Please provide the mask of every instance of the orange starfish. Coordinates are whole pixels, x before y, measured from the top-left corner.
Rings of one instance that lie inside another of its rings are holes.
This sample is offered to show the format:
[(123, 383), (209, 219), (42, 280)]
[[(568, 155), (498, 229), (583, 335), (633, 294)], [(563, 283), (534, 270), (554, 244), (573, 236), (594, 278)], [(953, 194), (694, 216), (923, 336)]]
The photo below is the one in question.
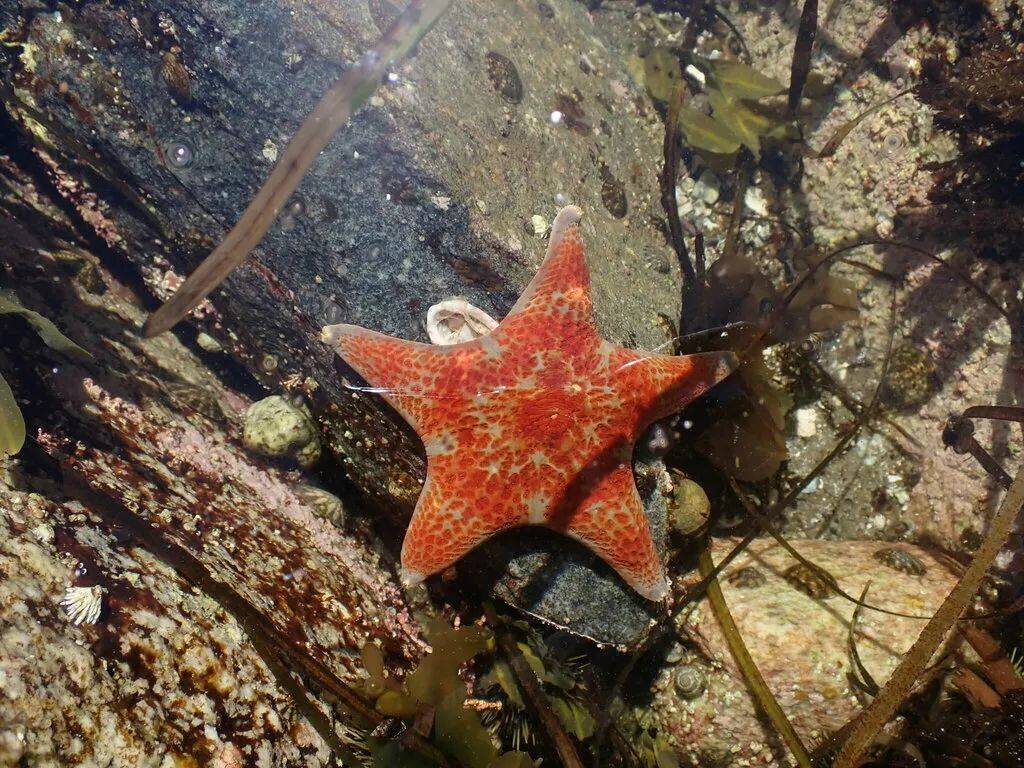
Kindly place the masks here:
[(346, 324), (325, 327), (323, 338), (411, 424), (424, 441), (428, 463), (426, 480), (404, 540), (401, 557), (403, 581), (411, 585), (448, 567), (479, 544), (505, 529), (528, 524), (543, 525), (577, 539), (601, 557), (644, 597), (659, 601), (667, 591), (665, 576), (632, 475), (632, 453), (635, 440), (647, 425), (682, 408), (733, 371), (738, 363), (731, 352), (668, 356), (632, 351), (601, 339), (594, 320), (584, 248), (577, 226), (581, 210), (570, 206), (559, 212), (552, 226), (547, 257), (523, 295), (494, 332), (472, 341), (444, 347), (402, 340)]

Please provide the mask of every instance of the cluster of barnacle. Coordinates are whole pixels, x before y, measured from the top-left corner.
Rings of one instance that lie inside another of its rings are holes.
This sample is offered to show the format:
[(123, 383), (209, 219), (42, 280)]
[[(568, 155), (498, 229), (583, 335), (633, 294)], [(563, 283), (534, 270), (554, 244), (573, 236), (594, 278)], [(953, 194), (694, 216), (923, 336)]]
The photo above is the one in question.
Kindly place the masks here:
[[(404, 723), (428, 735), (432, 744), (442, 753), (466, 768), (529, 768), (534, 764), (526, 753), (514, 751), (501, 754), (490, 731), (483, 724), (477, 711), (466, 706), (467, 688), (459, 673), (460, 667), (477, 655), (494, 650), (493, 638), (488, 630), (478, 627), (451, 627), (444, 621), (436, 618), (428, 622), (426, 634), (433, 651), (425, 656), (415, 670), (402, 681), (388, 675), (383, 654), (378, 646), (368, 642), (362, 649), (362, 661), (367, 674), (365, 693), (374, 699), (374, 706), (381, 715)], [(400, 738), (388, 738), (372, 734), (365, 738), (369, 764), (377, 768), (420, 765), (419, 756), (405, 747)]]

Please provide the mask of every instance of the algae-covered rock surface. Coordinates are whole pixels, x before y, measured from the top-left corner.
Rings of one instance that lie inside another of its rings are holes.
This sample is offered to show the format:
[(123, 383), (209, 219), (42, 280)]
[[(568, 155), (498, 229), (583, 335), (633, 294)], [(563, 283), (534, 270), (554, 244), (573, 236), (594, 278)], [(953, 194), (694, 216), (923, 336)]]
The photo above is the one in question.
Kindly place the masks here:
[[(693, 304), (722, 321), (764, 322), (780, 311), (775, 301), (825, 250), (871, 239), (835, 262), (785, 318), (794, 322), (756, 367), (774, 424), (765, 429), (712, 430), (747, 380), (643, 438), (634, 463), (639, 491), (676, 588), (667, 606), (645, 601), (578, 543), (539, 529), (505, 532), (421, 587), (404, 589), (397, 576), (402, 535), (425, 478), (424, 449), (412, 429), (319, 339), (322, 325), (347, 322), (425, 343), (427, 308), (457, 296), (500, 320), (541, 264), (553, 215), (569, 203), (581, 206), (597, 321), (604, 338), (627, 347), (668, 350), (685, 292), (661, 197), (667, 88), (655, 66), (686, 56), (687, 109), (710, 112), (717, 60), (749, 61), (758, 83), (783, 84), (761, 117), (780, 122), (803, 3), (718, 2), (693, 41), (680, 3), (559, 0), (458, 0), (328, 144), (250, 257), (172, 333), (143, 340), (141, 325), (228, 232), (318, 100), (380, 38), (400, 9), (388, 0), (81, 1), (0, 3), (0, 283), (92, 355), (74, 360), (44, 346), (21, 316), (0, 315), (0, 368), (29, 427), (24, 449), (0, 460), (0, 766), (331, 766), (367, 757), (368, 732), (392, 749), (431, 737), (432, 712), (384, 718), (367, 692), (366, 659), (381, 657), (394, 693), (429, 648), (419, 619), (483, 624), (492, 598), (510, 633), (584, 755), (602, 708), (625, 713), (606, 732), (605, 754), (649, 756), (661, 766), (785, 766), (789, 757), (748, 692), (707, 602), (683, 613), (668, 646), (649, 649), (621, 691), (611, 682), (696, 577), (686, 571), (694, 541), (668, 531), (736, 533), (740, 493), (769, 510), (856, 426), (858, 434), (782, 512), (778, 527), (854, 596), (870, 582), (868, 603), (926, 618), (956, 581), (947, 563), (968, 561), (1001, 495), (1000, 482), (941, 442), (945, 420), (969, 406), (1021, 400), (1020, 263), (1004, 239), (1006, 210), (977, 202), (955, 218), (957, 163), (988, 150), (962, 122), (978, 118), (933, 92), (935, 75), (1019, 34), (1019, 3), (823, 3), (805, 99), (757, 157), (709, 158), (680, 134), (675, 192), (682, 235), (695, 256), (700, 242), (711, 275), (738, 263), (740, 276)], [(867, 700), (850, 678), (853, 603), (760, 538), (721, 575), (725, 597), (758, 667), (802, 738), (812, 747), (849, 721)], [(535, 707), (487, 653), (470, 666), (455, 719), (486, 715), (538, 756), (558, 740), (544, 719), (497, 718), (495, 703), (521, 715)], [(863, 608), (852, 636), (868, 673), (882, 685), (924, 622)], [(1021, 455), (1016, 431), (979, 421), (975, 435), (1009, 471)], [(1004, 550), (985, 598), (1021, 585), (1020, 554)], [(672, 482), (696, 486), (694, 521), (668, 509)], [(580, 653), (556, 664), (529, 644), (523, 619), (554, 648)], [(775, 461), (772, 477), (740, 477), (743, 452)], [(709, 450), (691, 446), (705, 434), (730, 435)], [(735, 542), (715, 538), (716, 561)]]
[[(878, 685), (883, 685), (956, 578), (942, 559), (920, 548), (876, 542), (791, 541), (803, 556), (827, 570), (846, 593), (857, 597), (870, 584), (866, 602), (882, 609), (924, 618), (906, 618), (864, 608), (853, 625), (856, 604), (801, 573), (801, 566), (775, 542), (758, 541), (724, 570), (721, 579), (723, 594), (753, 659), (772, 692), (807, 745), (817, 744), (856, 714), (864, 702), (864, 679), (850, 652), (851, 632), (863, 667)], [(764, 725), (710, 605), (705, 601), (680, 621), (681, 634), (693, 642), (689, 647), (670, 649), (652, 685), (654, 719), (672, 739), (676, 748), (696, 765), (783, 765), (786, 758), (772, 729)], [(699, 692), (680, 687), (679, 675), (701, 675), (706, 684)], [(713, 548), (715, 561), (721, 560), (736, 542), (720, 539)]]
[[(615, 25), (597, 25), (582, 4), (458, 2), (323, 153), (274, 227), (242, 268), (191, 319), (264, 384), (304, 395), (325, 432), (324, 445), (354, 485), (405, 520), (425, 474), (420, 443), (378, 397), (345, 390), (343, 381), (358, 382), (319, 340), (319, 328), (328, 323), (349, 322), (425, 342), (424, 316), (431, 303), (461, 295), (499, 318), (508, 310), (544, 255), (544, 230), (558, 208), (569, 202), (583, 206), (598, 320), (608, 339), (648, 349), (666, 342), (657, 314), (678, 315), (678, 287), (662, 235), (649, 221), (659, 210), (655, 169), (661, 161), (661, 122), (642, 89), (625, 71), (622, 33)], [(390, 19), (388, 3), (265, 2), (94, 4), (5, 12), (3, 37), (17, 43), (6, 51), (6, 104), (25, 141), (43, 151), (71, 203), (121, 262), (139, 274), (157, 297), (165, 299), (237, 218), (298, 125), (330, 84), (378, 38)], [(609, 581), (622, 620), (602, 637), (621, 644), (639, 638), (651, 612), (627, 587)], [(574, 553), (557, 559), (573, 572), (576, 598), (555, 604), (560, 620), (587, 613), (577, 609), (589, 569)], [(535, 599), (522, 607), (546, 611)]]

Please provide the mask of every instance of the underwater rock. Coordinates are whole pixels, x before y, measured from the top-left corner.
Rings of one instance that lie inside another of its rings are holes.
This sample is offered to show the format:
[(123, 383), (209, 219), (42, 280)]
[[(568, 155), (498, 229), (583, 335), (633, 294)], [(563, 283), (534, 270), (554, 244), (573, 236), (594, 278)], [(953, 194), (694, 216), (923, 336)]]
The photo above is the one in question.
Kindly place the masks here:
[[(810, 596), (787, 580), (794, 559), (772, 540), (758, 540), (725, 569), (721, 582), (724, 597), (754, 660), (776, 698), (806, 744), (814, 744), (821, 736), (845, 724), (861, 707), (847, 674), (853, 672), (847, 638), (855, 604), (834, 594), (827, 600)], [(694, 613), (680, 621), (682, 636), (691, 638), (700, 650), (674, 656), (678, 661), (662, 666), (652, 686), (654, 716), (660, 730), (669, 738), (684, 765), (788, 765), (787, 756), (761, 718), (706, 598)], [(799, 552), (832, 575), (844, 591), (855, 596), (870, 582), (867, 603), (895, 611), (930, 617), (957, 579), (938, 557), (918, 547), (902, 545), (899, 549), (927, 566), (926, 571), (909, 573), (880, 564), (878, 556), (893, 546), (884, 542), (790, 541)], [(925, 624), (922, 620), (892, 616), (864, 607), (857, 621), (856, 639), (859, 656), (878, 684), (883, 684)], [(717, 563), (730, 551), (736, 540), (715, 540), (712, 555)], [(693, 697), (689, 681), (699, 672), (707, 678), (706, 689)], [(680, 672), (685, 672), (686, 690), (678, 688)]]
[(290, 402), (281, 396), (270, 396), (251, 405), (245, 415), (243, 442), (247, 448), (268, 457), (293, 459), (302, 467), (312, 467), (321, 457), (321, 446), (319, 436), (307, 410)]
[[(537, 527), (515, 529), (500, 535), (470, 553), (455, 566), (456, 572), (469, 575), (466, 581), (553, 627), (558, 627), (600, 643), (625, 648), (641, 643), (661, 609), (661, 604), (644, 599), (606, 564), (584, 547), (562, 535)], [(642, 478), (666, 471), (660, 461), (655, 460), (646, 465), (636, 461), (634, 471), (655, 545), (664, 560), (666, 530), (666, 501), (655, 482), (643, 482)]]
[[(340, 502), (325, 491), (310, 492), (306, 480), (254, 458), (239, 442), (235, 426), (247, 403), (172, 334), (148, 341), (113, 328), (141, 323), (142, 313), (118, 282), (101, 294), (88, 293), (74, 280), (38, 280), (39, 274), (64, 274), (60, 259), (38, 243), (22, 250), (14, 239), (4, 252), (4, 264), (31, 309), (50, 307), (52, 318), (95, 356), (80, 365), (44, 366), (44, 379), (10, 378), (29, 414), (36, 458), (0, 462), (0, 764), (128, 768), (143, 765), (302, 765), (317, 768), (339, 762), (329, 745), (339, 738), (321, 714), (333, 711), (310, 678), (339, 690), (359, 684), (358, 651), (371, 638), (386, 639), (391, 667), (400, 669), (423, 651), (418, 628), (390, 571), (381, 565), (381, 543), (369, 530), (351, 536), (322, 517), (338, 521)], [(225, 408), (212, 415), (175, 402), (170, 384), (209, 390)], [(28, 288), (31, 273), (47, 296)]]
[[(269, 389), (286, 390), (285, 381), (313, 382), (307, 400), (330, 455), (355, 487), (403, 526), (425, 475), (422, 446), (376, 394), (350, 392), (345, 385), (362, 383), (319, 341), (320, 326), (343, 321), (424, 342), (423, 310), (446, 297), (460, 296), (497, 319), (507, 313), (543, 255), (543, 244), (532, 238), (524, 249), (521, 224), (536, 215), (550, 221), (559, 194), (584, 207), (596, 317), (605, 337), (652, 350), (664, 341), (653, 318), (677, 313), (678, 277), (654, 271), (646, 254), (666, 248), (660, 232), (624, 202), (657, 199), (657, 174), (621, 170), (661, 167), (663, 137), (652, 126), (653, 109), (623, 67), (634, 40), (622, 25), (593, 25), (584, 5), (571, 0), (511, 5), (471, 0), (453, 5), (410, 60), (332, 140), (299, 187), (304, 211), (273, 226), (251, 256), (191, 318), (198, 330), (229, 341), (225, 350)], [(388, 2), (295, 5), (276, 0), (226, 4), (197, 17), (193, 4), (179, 0), (162, 3), (159, 24), (138, 26), (132, 19), (150, 19), (154, 11), (140, 0), (110, 8), (94, 5), (50, 11), (0, 11), (11, 66), (0, 69), (26, 142), (44, 146), (57, 171), (85, 185), (80, 163), (104, 182), (73, 198), (129, 271), (133, 269), (163, 299), (222, 237), (272, 167), (264, 148), (282, 147), (346, 64), (359, 58), (401, 4)], [(190, 100), (182, 104), (155, 73), (171, 44), (188, 75)], [(515, 62), (520, 89), (503, 65), (499, 96), (483, 56), (488, 50)], [(599, 156), (614, 173), (614, 182), (578, 172)], [(588, 76), (577, 63), (581, 51), (601, 77)], [(549, 88), (520, 88), (523, 83), (558, 83), (558, 94)], [(564, 106), (563, 125), (550, 122), (551, 109)], [(611, 605), (603, 620), (616, 626), (619, 614)], [(599, 115), (604, 140), (592, 130)]]

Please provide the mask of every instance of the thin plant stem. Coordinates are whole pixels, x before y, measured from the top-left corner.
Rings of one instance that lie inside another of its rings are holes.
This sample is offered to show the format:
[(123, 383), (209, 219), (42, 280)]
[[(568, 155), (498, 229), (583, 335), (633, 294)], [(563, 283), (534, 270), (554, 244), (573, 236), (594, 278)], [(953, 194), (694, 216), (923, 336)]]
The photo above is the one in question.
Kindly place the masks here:
[(454, 0), (411, 0), (405, 11), (394, 21), (375, 46), (367, 52), (326, 92), (312, 112), (303, 122), (264, 184), (259, 189), (240, 218), (224, 239), (182, 284), (171, 298), (150, 316), (143, 327), (143, 335), (148, 338), (168, 330), (192, 310), (237, 268), (262, 239), (308, 170), (334, 135), (375, 92), (389, 68), (406, 58)]
[(848, 735), (833, 764), (833, 768), (856, 768), (861, 762), (868, 747), (905, 698), (946, 634), (966, 608), (990, 565), (1012, 531), (1015, 520), (1024, 505), (1024, 465), (1015, 478), (991, 524), (983, 542), (967, 569), (926, 626), (885, 685), (869, 706), (855, 719)]
[(752, 658), (732, 617), (717, 578), (714, 574), (714, 564), (710, 550), (710, 542), (706, 541), (699, 555), (699, 569), (703, 577), (708, 578), (707, 595), (731, 652), (759, 706), (778, 732), (801, 768), (812, 768), (811, 759), (801, 740), (772, 693)]

